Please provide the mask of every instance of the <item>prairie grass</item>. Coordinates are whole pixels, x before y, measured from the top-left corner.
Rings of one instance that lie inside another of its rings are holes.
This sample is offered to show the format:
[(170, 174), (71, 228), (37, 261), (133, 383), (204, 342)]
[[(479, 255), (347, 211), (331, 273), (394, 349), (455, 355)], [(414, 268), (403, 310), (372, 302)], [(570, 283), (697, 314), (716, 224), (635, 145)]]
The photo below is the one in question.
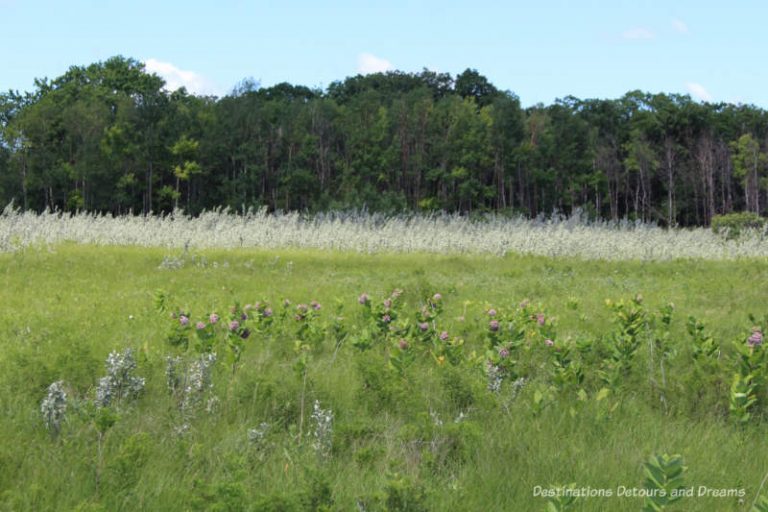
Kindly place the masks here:
[[(690, 351), (685, 325), (687, 314), (702, 320), (723, 348), (722, 364), (727, 377), (736, 344), (752, 326), (747, 314), (764, 315), (767, 261), (612, 261), (508, 255), (364, 254), (298, 249), (191, 250), (145, 247), (116, 247), (58, 243), (43, 249), (28, 248), (0, 255), (0, 456), (0, 510), (546, 510), (546, 499), (533, 496), (534, 487), (571, 483), (596, 488), (643, 487), (642, 463), (655, 453), (680, 453), (687, 464), (686, 485), (744, 489), (745, 498), (686, 498), (676, 509), (693, 511), (748, 510), (768, 466), (765, 421), (759, 414), (742, 426), (729, 419), (727, 389), (698, 387), (689, 381)], [(285, 297), (295, 304), (318, 300), (323, 322), (340, 315), (349, 333), (358, 333), (366, 324), (358, 298), (362, 291), (378, 302), (398, 287), (408, 315), (438, 291), (445, 306), (438, 327), (464, 340), (464, 355), (483, 355), (488, 307), (509, 309), (527, 298), (556, 320), (557, 339), (598, 339), (616, 329), (604, 299), (627, 299), (642, 293), (648, 311), (675, 303), (670, 341), (680, 352), (670, 365), (666, 408), (649, 386), (645, 346), (622, 391), (598, 401), (595, 367), (585, 365), (588, 400), (581, 401), (574, 390), (565, 390), (537, 409), (534, 396), (546, 379), (543, 347), (530, 361), (529, 380), (514, 398), (508, 382), (498, 396), (488, 391), (484, 377), (469, 366), (436, 364), (433, 358), (417, 359), (399, 378), (386, 363), (392, 348), (357, 350), (348, 336), (339, 347), (330, 334), (309, 352), (304, 372), (299, 370), (292, 318), (268, 333), (254, 333), (247, 340), (237, 372), (218, 362), (212, 379), (218, 402), (209, 413), (202, 404), (182, 434), (178, 400), (166, 390), (165, 356), (181, 353), (165, 341), (171, 319), (154, 308), (158, 288), (195, 320), (239, 304), (268, 301), (278, 312)], [(140, 397), (120, 404), (113, 423), (102, 435), (87, 402), (93, 399), (108, 354), (134, 348), (137, 375), (147, 383)], [(63, 380), (69, 403), (57, 436), (47, 429), (39, 408), (51, 384)], [(574, 510), (641, 510), (642, 498), (581, 498)], [(322, 412), (333, 415), (317, 432), (312, 410), (316, 399)], [(323, 436), (323, 450), (316, 450), (317, 436)], [(263, 435), (248, 434), (263, 427)]]
[(768, 257), (768, 240), (764, 231), (754, 230), (732, 237), (703, 228), (685, 229), (663, 229), (655, 225), (624, 221), (618, 222), (590, 221), (578, 214), (568, 218), (560, 216), (532, 220), (491, 216), (474, 219), (448, 214), (386, 216), (363, 213), (334, 213), (305, 216), (297, 213), (269, 214), (262, 210), (244, 212), (241, 216), (222, 210), (206, 212), (197, 217), (189, 217), (180, 212), (164, 216), (102, 216), (84, 213), (75, 214), (19, 212), (7, 206), (0, 218), (0, 252), (16, 251), (28, 246), (53, 245), (64, 242), (104, 245), (205, 249), (238, 248), (283, 249), (295, 248), (368, 253), (486, 254), (497, 255), (515, 254), (607, 260), (637, 260), (652, 261), (682, 259), (731, 260)]

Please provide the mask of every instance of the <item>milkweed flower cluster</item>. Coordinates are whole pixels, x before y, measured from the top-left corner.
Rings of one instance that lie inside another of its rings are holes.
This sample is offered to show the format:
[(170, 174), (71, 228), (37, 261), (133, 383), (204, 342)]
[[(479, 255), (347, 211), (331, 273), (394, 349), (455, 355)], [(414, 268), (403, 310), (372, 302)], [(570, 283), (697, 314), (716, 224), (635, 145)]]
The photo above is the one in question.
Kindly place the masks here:
[(332, 441), (334, 414), (331, 409), (325, 409), (321, 408), (319, 401), (315, 400), (311, 417), (314, 425), (314, 429), (312, 433), (312, 445), (318, 455), (325, 457), (329, 455), (332, 447)]
[(144, 389), (146, 379), (132, 375), (137, 366), (131, 347), (126, 349), (121, 352), (111, 352), (106, 360), (107, 376), (100, 378), (96, 393), (96, 404), (101, 407), (107, 407), (125, 397), (136, 398)]
[(61, 422), (63, 421), (67, 407), (67, 395), (63, 388), (63, 381), (58, 381), (53, 383), (48, 387), (48, 391), (46, 396), (41, 403), (41, 411), (46, 428), (55, 436), (60, 432)]

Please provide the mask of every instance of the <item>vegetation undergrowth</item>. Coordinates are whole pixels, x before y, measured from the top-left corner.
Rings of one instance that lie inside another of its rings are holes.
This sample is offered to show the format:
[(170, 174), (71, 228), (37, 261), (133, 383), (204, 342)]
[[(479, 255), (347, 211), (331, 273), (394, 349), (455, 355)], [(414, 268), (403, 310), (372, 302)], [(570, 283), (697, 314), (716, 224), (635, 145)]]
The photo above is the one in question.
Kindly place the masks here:
[[(768, 328), (762, 288), (768, 269), (766, 261), (609, 262), (512, 256), (361, 255), (312, 251), (219, 250), (199, 252), (65, 245), (0, 255), (0, 408), (0, 509), (19, 510), (655, 510), (760, 510), (768, 451), (763, 435), (768, 407), (768, 371), (762, 333)], [(612, 489), (613, 497), (550, 496), (548, 489)], [(693, 496), (670, 494), (692, 488)]]

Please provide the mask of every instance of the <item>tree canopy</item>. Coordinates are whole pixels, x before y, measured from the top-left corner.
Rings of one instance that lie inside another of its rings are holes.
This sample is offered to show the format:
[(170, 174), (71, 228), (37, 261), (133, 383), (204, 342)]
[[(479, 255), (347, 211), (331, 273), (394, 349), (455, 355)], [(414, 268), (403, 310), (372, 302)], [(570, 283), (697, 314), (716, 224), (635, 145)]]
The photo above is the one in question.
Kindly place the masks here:
[(146, 71), (142, 62), (118, 56), (86, 67), (73, 66), (59, 78), (36, 80), (33, 92), (0, 94), (0, 200), (34, 210), (52, 209), (120, 213), (162, 212), (179, 206), (192, 214), (219, 206), (316, 211), (357, 208), (379, 211), (515, 212), (532, 216), (557, 210), (568, 214), (578, 208), (603, 218), (631, 217), (671, 225), (707, 225), (714, 215), (743, 210), (765, 215), (768, 205), (768, 114), (756, 106), (695, 102), (687, 95), (629, 92), (619, 99), (563, 98), (552, 104), (523, 108), (514, 93), (500, 90), (476, 70), (469, 69), (456, 76), (425, 70), (419, 73), (391, 72), (350, 77), (323, 90), (285, 83), (263, 88), (248, 80), (222, 98), (194, 96), (182, 89), (170, 93), (161, 78)]

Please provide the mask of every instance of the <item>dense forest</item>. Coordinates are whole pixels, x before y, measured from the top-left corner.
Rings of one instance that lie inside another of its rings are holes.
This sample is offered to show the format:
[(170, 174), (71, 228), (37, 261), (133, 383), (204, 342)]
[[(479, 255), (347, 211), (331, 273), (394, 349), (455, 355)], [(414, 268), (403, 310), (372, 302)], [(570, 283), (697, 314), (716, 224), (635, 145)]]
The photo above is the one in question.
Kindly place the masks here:
[(370, 211), (429, 211), (522, 213), (530, 216), (581, 209), (601, 218), (635, 218), (667, 225), (707, 225), (714, 215), (738, 210), (764, 214), (768, 209), (767, 163), (768, 112), (751, 105), (700, 103), (685, 95), (630, 92), (618, 99), (561, 99), (552, 104), (523, 108), (514, 93), (500, 90), (471, 68), (456, 76), (425, 70), (419, 73), (392, 72), (350, 77), (321, 90), (285, 83), (266, 88), (246, 80), (223, 98), (194, 96), (182, 89), (168, 93), (161, 78), (145, 71), (143, 64), (130, 58), (116, 57), (88, 66), (74, 66), (55, 80), (37, 80), (33, 92), (0, 94), (0, 201), (26, 209), (126, 213), (162, 212), (178, 207), (192, 214), (219, 206), (314, 211), (366, 208)]

